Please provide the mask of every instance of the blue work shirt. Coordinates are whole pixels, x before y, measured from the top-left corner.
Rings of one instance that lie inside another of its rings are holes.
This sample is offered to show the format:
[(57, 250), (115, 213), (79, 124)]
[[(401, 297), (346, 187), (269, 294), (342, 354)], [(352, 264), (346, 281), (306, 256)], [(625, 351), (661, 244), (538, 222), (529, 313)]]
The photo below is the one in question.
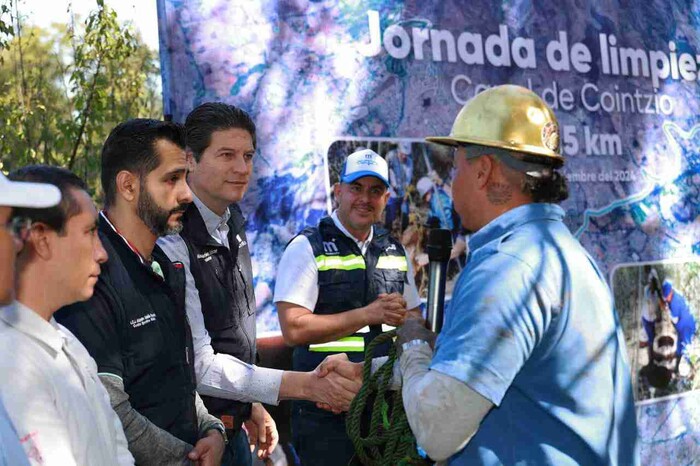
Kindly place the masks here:
[[(674, 326), (678, 333), (679, 341), (676, 350), (677, 357), (680, 357), (686, 353), (686, 348), (691, 343), (696, 331), (696, 324), (695, 319), (685, 298), (678, 292), (674, 290), (669, 303), (668, 304)], [(647, 335), (648, 341), (651, 345), (655, 337), (655, 321), (648, 321), (643, 314), (642, 319), (643, 327)], [(645, 297), (654, 303), (654, 307), (659, 305), (656, 302), (656, 296), (645, 290)], [(669, 295), (670, 287), (667, 288), (665, 283), (663, 292), (665, 297)]]
[(440, 228), (452, 230), (454, 229), (454, 225), (452, 213), (452, 200), (445, 190), (441, 187), (436, 187), (433, 191), (429, 204), (429, 216), (433, 216), (438, 218), (440, 222)]
[(468, 262), (456, 285), (430, 368), (464, 382), (495, 405), (465, 448), (450, 457), (449, 465), (485, 464), (634, 465), (639, 463), (636, 422), (629, 367), (626, 358), (624, 340), (606, 282), (593, 261), (563, 223), (564, 211), (554, 204), (527, 204), (506, 212), (471, 236)]
[(406, 188), (410, 185), (413, 175), (413, 161), (410, 155), (408, 155), (405, 161), (401, 161), (398, 153), (396, 150), (392, 150), (387, 154), (386, 159), (389, 169), (389, 179), (391, 186), (394, 190), (393, 197), (403, 198), (406, 193)]

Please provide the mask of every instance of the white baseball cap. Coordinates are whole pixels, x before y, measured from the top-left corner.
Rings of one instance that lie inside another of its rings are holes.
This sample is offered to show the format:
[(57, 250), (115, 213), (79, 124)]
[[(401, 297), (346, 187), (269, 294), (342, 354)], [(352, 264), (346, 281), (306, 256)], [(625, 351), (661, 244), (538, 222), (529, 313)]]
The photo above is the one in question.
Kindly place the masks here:
[(369, 149), (361, 149), (349, 155), (344, 163), (340, 178), (343, 183), (350, 183), (362, 177), (371, 176), (378, 178), (388, 187), (389, 186), (388, 175), (388, 166), (385, 160), (375, 152)]
[(434, 188), (434, 183), (429, 177), (425, 176), (421, 178), (417, 183), (416, 188), (421, 198), (425, 196), (428, 192)]
[(61, 194), (59, 189), (54, 185), (43, 183), (27, 182), (11, 181), (0, 171), (0, 206), (35, 208), (45, 208), (57, 205), (61, 199)]

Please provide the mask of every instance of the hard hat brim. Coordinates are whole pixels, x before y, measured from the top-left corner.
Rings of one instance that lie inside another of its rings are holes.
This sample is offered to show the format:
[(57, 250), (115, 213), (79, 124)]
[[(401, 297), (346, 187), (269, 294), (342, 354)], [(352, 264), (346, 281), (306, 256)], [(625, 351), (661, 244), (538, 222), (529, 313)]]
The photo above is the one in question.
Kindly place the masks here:
[(472, 144), (490, 147), (525, 153), (531, 155), (545, 157), (556, 162), (559, 166), (563, 165), (564, 159), (560, 154), (542, 147), (513, 143), (505, 143), (498, 141), (483, 140), (475, 138), (463, 138), (448, 136), (425, 137), (427, 142), (454, 147), (465, 144)]

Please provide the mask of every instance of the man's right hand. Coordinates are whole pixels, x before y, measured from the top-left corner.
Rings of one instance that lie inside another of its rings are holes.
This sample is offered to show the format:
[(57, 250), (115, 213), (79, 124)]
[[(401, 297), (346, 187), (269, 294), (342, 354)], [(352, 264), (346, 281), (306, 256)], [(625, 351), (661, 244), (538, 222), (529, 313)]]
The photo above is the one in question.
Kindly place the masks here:
[[(308, 399), (326, 407), (336, 413), (343, 412), (348, 410), (352, 401), (362, 385), (362, 372), (355, 369), (345, 370), (338, 370), (335, 366), (335, 362), (340, 362), (344, 364), (352, 364), (344, 353), (336, 355), (329, 356), (316, 370), (307, 374), (308, 380), (307, 387)], [(338, 360), (328, 365), (329, 361)]]
[(376, 300), (364, 308), (366, 312), (367, 316), (368, 325), (376, 325), (385, 324), (397, 327), (403, 323), (407, 312), (405, 299), (400, 293), (392, 293), (390, 294), (380, 294)]
[[(350, 381), (353, 381), (358, 391), (362, 384), (363, 380), (363, 363), (354, 363), (350, 361), (345, 353), (328, 356), (313, 372), (320, 377), (326, 377), (334, 373)], [(317, 407), (338, 414), (348, 409), (340, 409), (324, 402), (317, 402)]]

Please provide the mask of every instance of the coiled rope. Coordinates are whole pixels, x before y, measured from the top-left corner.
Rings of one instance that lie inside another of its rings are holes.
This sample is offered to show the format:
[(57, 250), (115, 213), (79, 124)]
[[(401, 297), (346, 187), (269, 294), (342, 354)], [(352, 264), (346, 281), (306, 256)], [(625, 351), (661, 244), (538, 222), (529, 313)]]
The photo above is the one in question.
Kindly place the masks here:
[[(390, 391), (394, 364), (396, 363), (397, 351), (393, 341), (397, 331), (392, 330), (376, 337), (366, 349), (363, 371), (363, 385), (351, 404), (346, 420), (347, 432), (355, 448), (356, 456), (364, 466), (391, 466), (428, 465), (433, 464), (421, 457), (418, 452), (415, 438), (410, 428), (403, 405), (401, 391)], [(371, 376), (371, 370), (374, 348), (387, 342), (390, 343), (388, 361)], [(361, 426), (362, 418), (366, 407), (372, 396), (374, 399), (372, 407), (369, 431), (366, 436), (362, 437)]]

